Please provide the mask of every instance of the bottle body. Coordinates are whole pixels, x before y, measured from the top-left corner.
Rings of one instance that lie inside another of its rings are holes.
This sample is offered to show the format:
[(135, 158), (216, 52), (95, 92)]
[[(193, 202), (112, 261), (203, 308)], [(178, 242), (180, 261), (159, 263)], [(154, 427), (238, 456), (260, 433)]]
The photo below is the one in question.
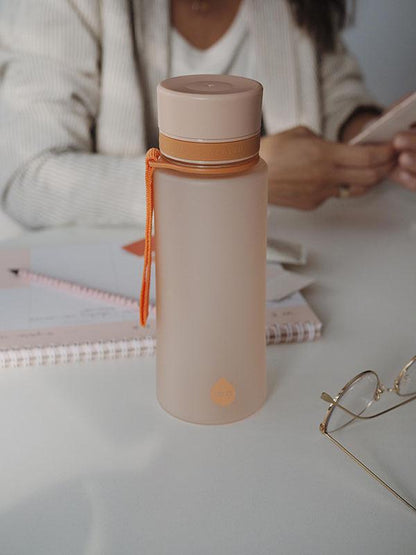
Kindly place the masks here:
[(156, 170), (154, 178), (157, 326), (157, 394), (161, 406), (174, 416), (187, 421), (204, 424), (221, 424), (243, 419), (261, 407), (266, 397), (265, 324), (267, 166), (262, 159), (249, 170), (231, 175), (205, 176), (181, 173), (169, 170)]

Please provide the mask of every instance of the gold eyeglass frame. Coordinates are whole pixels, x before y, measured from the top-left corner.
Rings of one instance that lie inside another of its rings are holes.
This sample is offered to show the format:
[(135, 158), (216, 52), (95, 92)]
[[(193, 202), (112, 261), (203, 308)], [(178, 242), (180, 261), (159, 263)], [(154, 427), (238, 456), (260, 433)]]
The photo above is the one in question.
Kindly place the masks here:
[[(416, 361), (416, 356), (413, 356), (403, 367), (394, 382), (393, 387), (387, 388), (382, 384), (377, 373), (372, 370), (365, 371), (358, 374), (348, 382), (334, 398), (324, 391), (321, 395), (321, 399), (330, 403), (323, 421), (320, 425), (320, 431), (364, 470), (391, 493), (408, 507), (416, 512), (416, 507), (404, 498), (369, 468), (328, 432), (328, 423), (333, 412), (336, 407), (341, 409), (353, 417), (353, 418), (333, 431), (336, 431), (347, 426), (356, 419), (365, 420), (369, 420), (389, 412), (416, 399), (416, 394), (412, 393), (406, 394), (400, 393), (400, 383), (405, 376), (407, 371)], [(343, 396), (350, 388), (353, 384), (360, 380), (364, 375), (375, 375), (377, 382), (377, 387), (375, 388), (374, 397), (360, 414), (356, 414), (340, 404)], [(391, 407), (374, 414), (363, 416), (362, 414), (374, 401), (378, 401), (383, 393), (387, 391), (395, 393), (401, 397), (409, 397), (406, 399)]]

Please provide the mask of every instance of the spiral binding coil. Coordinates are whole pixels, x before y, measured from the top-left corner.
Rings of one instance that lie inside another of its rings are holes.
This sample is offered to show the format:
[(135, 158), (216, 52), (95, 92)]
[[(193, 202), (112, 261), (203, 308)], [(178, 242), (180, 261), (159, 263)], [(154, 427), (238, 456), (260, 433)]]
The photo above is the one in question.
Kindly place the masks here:
[(85, 362), (99, 360), (113, 360), (123, 358), (133, 358), (141, 356), (149, 356), (154, 354), (156, 349), (156, 338), (149, 336), (144, 338), (115, 341), (100, 342), (41, 347), (25, 349), (11, 349), (0, 351), (0, 368), (11, 368), (79, 362)]

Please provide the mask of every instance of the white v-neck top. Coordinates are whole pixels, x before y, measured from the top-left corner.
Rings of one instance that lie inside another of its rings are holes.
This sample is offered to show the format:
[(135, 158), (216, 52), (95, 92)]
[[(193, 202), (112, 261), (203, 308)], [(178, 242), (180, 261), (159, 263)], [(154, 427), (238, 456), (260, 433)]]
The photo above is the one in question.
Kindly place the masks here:
[(209, 48), (202, 50), (195, 47), (188, 42), (175, 28), (171, 27), (170, 74), (173, 77), (181, 75), (198, 74), (232, 74), (255, 79), (255, 58), (253, 41), (249, 31), (246, 0), (242, 0), (237, 13), (231, 25), (223, 36)]

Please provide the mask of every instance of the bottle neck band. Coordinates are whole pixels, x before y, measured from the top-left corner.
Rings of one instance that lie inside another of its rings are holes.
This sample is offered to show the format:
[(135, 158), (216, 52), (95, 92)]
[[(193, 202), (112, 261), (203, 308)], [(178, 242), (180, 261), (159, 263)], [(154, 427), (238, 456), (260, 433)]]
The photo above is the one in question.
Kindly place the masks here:
[(200, 175), (223, 175), (239, 173), (247, 170), (256, 165), (259, 159), (259, 155), (257, 154), (253, 157), (244, 161), (225, 164), (207, 165), (199, 165), (172, 160), (158, 152), (157, 158), (149, 159), (148, 164), (152, 169), (163, 169), (175, 171), (182, 173), (186, 173)]
[(260, 145), (260, 133), (244, 139), (221, 142), (204, 142), (200, 141), (196, 142), (177, 139), (160, 133), (159, 138), (160, 151), (165, 157), (182, 163), (204, 165), (213, 165), (234, 163), (246, 161), (258, 156)]

